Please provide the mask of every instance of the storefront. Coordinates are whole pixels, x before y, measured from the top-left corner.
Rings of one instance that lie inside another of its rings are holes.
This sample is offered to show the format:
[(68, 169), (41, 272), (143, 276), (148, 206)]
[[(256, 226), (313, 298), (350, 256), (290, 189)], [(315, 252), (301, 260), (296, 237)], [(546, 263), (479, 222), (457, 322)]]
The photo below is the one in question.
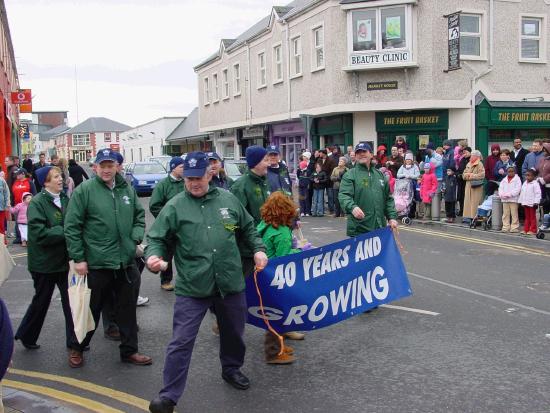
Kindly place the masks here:
[(344, 114), (342, 115), (323, 117), (314, 119), (312, 127), (311, 136), (313, 149), (325, 148), (327, 146), (338, 146), (342, 153), (346, 153), (346, 146), (353, 146), (353, 115), (349, 114)]
[(524, 147), (528, 148), (534, 139), (550, 139), (550, 102), (491, 102), (483, 99), (476, 108), (476, 145), (483, 155), (487, 155), (491, 144), (497, 143), (503, 148), (512, 148), (514, 139), (518, 137), (522, 139)]
[(256, 145), (266, 147), (268, 143), (267, 133), (267, 128), (262, 125), (257, 126), (249, 127), (237, 130), (237, 141), (240, 147), (240, 152), (243, 158), (248, 147)]
[(443, 141), (448, 138), (449, 120), (449, 114), (448, 110), (422, 110), (424, 111), (394, 112), (388, 112), (376, 113), (376, 126), (378, 141), (378, 145), (384, 144), (388, 148), (388, 152), (398, 137), (403, 137), (408, 145), (409, 149), (415, 153), (420, 149), (425, 149), (428, 142), (432, 142), (437, 146), (441, 146)]
[(270, 143), (279, 147), (281, 152), (281, 157), (286, 163), (289, 169), (290, 173), (294, 173), (298, 166), (300, 153), (307, 147), (306, 136), (306, 132), (301, 121), (271, 125), (270, 130)]

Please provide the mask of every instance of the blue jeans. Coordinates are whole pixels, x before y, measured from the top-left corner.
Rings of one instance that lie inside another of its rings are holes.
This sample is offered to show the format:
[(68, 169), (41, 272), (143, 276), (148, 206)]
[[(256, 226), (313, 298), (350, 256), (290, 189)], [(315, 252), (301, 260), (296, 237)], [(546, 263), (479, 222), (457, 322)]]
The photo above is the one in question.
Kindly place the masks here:
[(300, 212), (304, 214), (311, 214), (311, 204), (309, 198), (309, 187), (304, 187), (300, 186), (299, 189), (299, 194)]
[(322, 216), (324, 215), (324, 189), (314, 189), (312, 205), (312, 212), (311, 210), (312, 215), (317, 216), (315, 215)]

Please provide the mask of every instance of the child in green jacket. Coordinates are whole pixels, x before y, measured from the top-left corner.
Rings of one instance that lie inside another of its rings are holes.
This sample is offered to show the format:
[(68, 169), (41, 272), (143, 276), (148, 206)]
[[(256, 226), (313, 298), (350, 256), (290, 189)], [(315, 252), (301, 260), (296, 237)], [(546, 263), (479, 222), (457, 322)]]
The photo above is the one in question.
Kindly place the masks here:
[[(264, 205), (260, 209), (262, 220), (257, 228), (259, 233), (262, 238), (265, 245), (268, 258), (278, 257), (300, 252), (311, 248), (311, 244), (306, 244), (300, 250), (293, 245), (292, 226), (297, 214), (297, 210), (296, 206), (291, 199), (281, 191), (277, 191), (270, 195)], [(280, 349), (280, 344), (278, 339), (273, 333), (266, 331), (264, 346), (266, 361), (269, 364), (289, 364), (295, 361), (292, 348), (285, 346), (285, 350), (283, 354), (279, 355)]]

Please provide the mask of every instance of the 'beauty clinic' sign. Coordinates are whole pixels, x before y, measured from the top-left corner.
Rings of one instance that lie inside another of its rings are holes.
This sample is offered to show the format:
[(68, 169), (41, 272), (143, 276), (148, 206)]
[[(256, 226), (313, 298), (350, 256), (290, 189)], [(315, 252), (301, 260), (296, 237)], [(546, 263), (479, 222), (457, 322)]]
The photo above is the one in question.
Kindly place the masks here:
[(350, 66), (354, 67), (369, 66), (382, 65), (407, 63), (412, 61), (412, 56), (410, 52), (406, 50), (396, 51), (389, 50), (387, 51), (364, 54), (354, 53), (350, 55)]

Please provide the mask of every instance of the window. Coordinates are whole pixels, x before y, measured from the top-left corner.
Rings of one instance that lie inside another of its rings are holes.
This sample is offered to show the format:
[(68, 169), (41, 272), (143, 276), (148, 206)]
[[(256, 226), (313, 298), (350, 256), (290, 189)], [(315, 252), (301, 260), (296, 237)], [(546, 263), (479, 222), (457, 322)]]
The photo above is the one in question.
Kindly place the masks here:
[(218, 76), (217, 74), (213, 74), (213, 102), (215, 102), (219, 101), (219, 97), (218, 80)]
[(73, 146), (89, 146), (90, 144), (90, 135), (88, 134), (76, 134), (74, 135), (73, 136)]
[(133, 148), (130, 149), (131, 160), (133, 163), (134, 159), (134, 152)]
[(324, 26), (320, 26), (313, 29), (313, 60), (312, 58), (313, 64), (313, 70), (319, 70), (325, 68), (324, 53)]
[(104, 142), (106, 143), (110, 143), (111, 141), (111, 133), (107, 132), (105, 132), (104, 135)]
[(118, 131), (116, 134), (116, 142), (118, 143), (120, 141), (120, 137)]
[(258, 88), (261, 88), (266, 87), (267, 83), (266, 68), (266, 59), (265, 52), (260, 52), (258, 55)]
[(355, 10), (351, 12), (351, 24), (353, 32), (353, 51), (379, 51), (387, 49), (402, 49), (408, 47), (407, 39), (408, 23), (408, 15), (406, 6), (373, 9)]
[(241, 81), (240, 64), (238, 63), (233, 65), (233, 70), (234, 96), (237, 96), (241, 94)]
[(542, 18), (528, 17), (524, 16), (521, 18), (520, 49), (520, 54), (521, 60), (533, 61), (534, 60), (540, 60), (543, 55), (541, 51), (542, 47), (542, 38), (541, 33), (544, 27)]
[(274, 72), (273, 70), (274, 76), (274, 83), (278, 83), (283, 81), (283, 65), (282, 52), (282, 48), (281, 44), (279, 44), (273, 47), (273, 56)]
[(301, 38), (298, 36), (291, 40), (292, 64), (291, 70), (292, 76), (298, 77), (302, 75), (302, 57)]
[(139, 160), (140, 162), (143, 161), (142, 152), (142, 148), (139, 148)]
[(204, 104), (207, 105), (210, 103), (210, 95), (209, 84), (209, 80), (208, 78), (204, 78)]
[(154, 156), (154, 147), (152, 146), (150, 146), (150, 156)]
[(228, 75), (228, 71), (229, 70), (225, 69), (222, 71), (223, 93), (223, 98), (225, 99), (229, 98), (229, 86)]
[(460, 14), (460, 50), (461, 58), (476, 57), (481, 57), (482, 49), (482, 40), (481, 42), (482, 34), (482, 15), (476, 14)]

